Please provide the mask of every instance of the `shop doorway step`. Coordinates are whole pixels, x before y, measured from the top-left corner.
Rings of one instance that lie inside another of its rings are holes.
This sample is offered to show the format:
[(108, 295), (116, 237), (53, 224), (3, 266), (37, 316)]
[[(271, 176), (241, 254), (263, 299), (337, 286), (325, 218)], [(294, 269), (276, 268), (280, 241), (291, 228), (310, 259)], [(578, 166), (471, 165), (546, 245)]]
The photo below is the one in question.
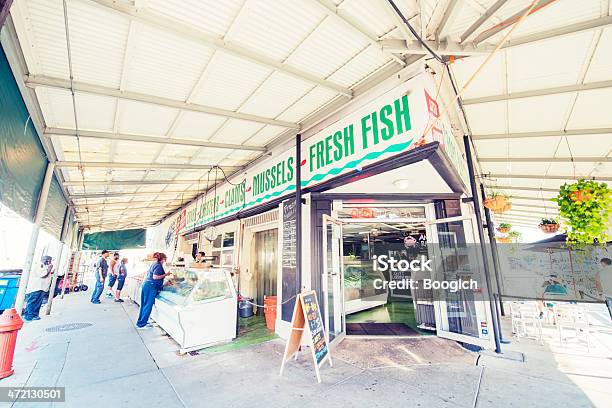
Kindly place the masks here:
[(346, 323), (346, 329), (347, 335), (369, 335), (400, 336), (418, 336), (419, 333), (403, 323), (371, 323), (365, 322), (363, 323)]

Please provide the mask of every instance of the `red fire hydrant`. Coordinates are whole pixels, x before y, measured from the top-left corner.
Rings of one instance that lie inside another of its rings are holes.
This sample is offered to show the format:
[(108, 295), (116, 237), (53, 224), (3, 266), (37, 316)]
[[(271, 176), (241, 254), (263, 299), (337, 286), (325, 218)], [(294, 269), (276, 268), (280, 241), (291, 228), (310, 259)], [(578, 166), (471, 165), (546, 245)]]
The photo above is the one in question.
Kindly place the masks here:
[(14, 373), (12, 366), (17, 336), (18, 332), (23, 326), (23, 321), (15, 309), (7, 309), (0, 316), (0, 379), (10, 376)]

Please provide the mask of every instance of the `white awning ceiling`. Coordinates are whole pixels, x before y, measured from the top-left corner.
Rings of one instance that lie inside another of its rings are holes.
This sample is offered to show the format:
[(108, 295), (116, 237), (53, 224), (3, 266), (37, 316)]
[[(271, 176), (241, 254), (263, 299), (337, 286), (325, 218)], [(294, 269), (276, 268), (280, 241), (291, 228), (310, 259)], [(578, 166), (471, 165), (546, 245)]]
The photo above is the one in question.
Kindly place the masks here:
[[(73, 80), (71, 84), (63, 0), (15, 0), (11, 10), (12, 23), (25, 63), (23, 80), (40, 108), (45, 136), (56, 156), (62, 181), (82, 225), (95, 229), (114, 229), (151, 225), (215, 183), (215, 174), (207, 175), (211, 166), (219, 164), (227, 175), (248, 164), (316, 120), (343, 105), (357, 94), (389, 77), (428, 52), (412, 36), (387, 0), (224, 0), (66, 0)], [(463, 98), (482, 173), (491, 173), (486, 183), (511, 193), (514, 209), (503, 219), (517, 219), (531, 225), (554, 204), (545, 202), (562, 183), (578, 176), (611, 177), (612, 117), (605, 103), (612, 95), (612, 20), (609, 0), (547, 0), (517, 28), (507, 44), (480, 73)], [(440, 55), (469, 55), (450, 65), (460, 89), (512, 25), (510, 18), (530, 5), (531, 0), (394, 0), (402, 13)], [(78, 140), (70, 88), (75, 91)], [(78, 166), (83, 162), (85, 181)], [(218, 183), (224, 176), (217, 171)]]
[[(612, 116), (607, 102), (612, 96), (612, 23), (610, 1), (591, 0), (577, 1), (559, 1), (551, 3), (531, 15), (516, 30), (509, 43), (520, 43), (530, 39), (546, 38), (542, 40), (504, 48), (493, 58), (462, 96), (485, 184), (492, 189), (511, 195), (512, 210), (496, 218), (518, 225), (536, 226), (542, 217), (557, 216), (556, 205), (548, 200), (556, 196), (560, 185), (582, 177), (608, 182), (612, 180)], [(474, 56), (456, 62), (451, 67), (460, 88), (484, 60), (485, 56)], [(509, 2), (495, 14), (501, 22), (519, 9), (517, 3), (525, 7), (530, 2)], [(503, 31), (488, 39), (493, 43), (500, 41)], [(456, 27), (457, 32), (461, 32), (464, 27)]]

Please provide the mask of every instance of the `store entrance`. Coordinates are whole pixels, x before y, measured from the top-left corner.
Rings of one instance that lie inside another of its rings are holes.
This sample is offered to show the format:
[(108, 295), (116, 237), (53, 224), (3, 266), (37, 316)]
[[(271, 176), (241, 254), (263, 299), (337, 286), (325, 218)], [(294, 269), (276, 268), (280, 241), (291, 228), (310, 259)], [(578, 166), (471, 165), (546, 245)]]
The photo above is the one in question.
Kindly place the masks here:
[[(434, 333), (441, 337), (486, 347), (490, 346), (488, 303), (483, 294), (483, 277), (477, 246), (468, 243), (474, 241), (474, 227), (470, 216), (436, 218), (434, 204), (364, 203), (338, 202), (333, 203), (332, 216), (323, 215), (323, 292), (326, 325), (332, 346), (347, 335), (374, 336), (419, 336)], [(475, 281), (478, 287), (458, 291), (449, 286), (432, 290), (426, 281), (440, 284), (461, 281)], [(413, 261), (428, 262), (429, 268), (405, 267)], [(392, 257), (396, 267), (390, 268)]]
[(278, 229), (270, 229), (262, 231), (255, 232), (253, 241), (254, 261), (253, 268), (256, 288), (255, 293), (255, 303), (259, 305), (264, 305), (264, 296), (276, 296), (277, 290), (278, 252)]
[[(342, 228), (344, 281), (344, 307), (346, 315), (346, 335), (391, 336), (416, 336), (422, 333), (418, 326), (414, 290), (401, 284), (415, 278), (410, 271), (391, 271), (386, 266), (390, 260), (406, 262), (418, 261), (423, 257), (427, 258), (427, 235), (425, 222), (365, 221), (358, 222), (345, 221)], [(385, 283), (393, 283), (399, 286), (386, 286)]]

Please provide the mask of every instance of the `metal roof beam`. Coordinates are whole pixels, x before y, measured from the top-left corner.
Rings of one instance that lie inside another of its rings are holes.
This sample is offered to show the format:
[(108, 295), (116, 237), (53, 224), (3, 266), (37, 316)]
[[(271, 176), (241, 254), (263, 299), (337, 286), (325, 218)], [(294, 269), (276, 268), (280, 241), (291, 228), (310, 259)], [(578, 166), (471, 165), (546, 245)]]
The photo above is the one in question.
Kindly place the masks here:
[(477, 160), (482, 163), (504, 163), (508, 162), (515, 163), (569, 163), (576, 162), (589, 163), (608, 162), (612, 162), (612, 157), (508, 157), (482, 157)]
[[(516, 23), (516, 22), (533, 6), (529, 5), (522, 9), (510, 17), (506, 19), (500, 23), (488, 29), (481, 33), (474, 39), (474, 43), (478, 44), (490, 38), (496, 34), (510, 27)], [(534, 13), (556, 1), (557, 0), (540, 0), (535, 6), (529, 13), (529, 15)]]
[(73, 207), (78, 210), (81, 207), (97, 206), (102, 205), (106, 208), (113, 206), (140, 205), (145, 204), (163, 204), (161, 205), (152, 207), (150, 208), (162, 207), (162, 208), (168, 205), (168, 203), (180, 203), (180, 198), (176, 198), (169, 200), (158, 200), (150, 201), (152, 200), (142, 201), (125, 201), (117, 202), (111, 201), (104, 203), (90, 203), (86, 205), (85, 203), (81, 204), (75, 204)]
[[(501, 47), (503, 49), (550, 39), (572, 35), (578, 33), (590, 31), (612, 27), (612, 16), (606, 16), (553, 29), (510, 39)], [(466, 54), (459, 53), (451, 54), (452, 48), (449, 48), (449, 55), (455, 55), (459, 56), (464, 55), (475, 55), (479, 53), (488, 54), (493, 48), (487, 44), (482, 44), (477, 46), (472, 42), (465, 43), (471, 34), (466, 36), (470, 29), (468, 29), (461, 37), (461, 46), (464, 42), (467, 47)], [(419, 53), (419, 48), (416, 44), (409, 47), (400, 44), (395, 40), (386, 40), (389, 41), (396, 41), (387, 44), (390, 50), (401, 53), (408, 53), (410, 48), (414, 49), (413, 53)], [(444, 50), (435, 50), (439, 54), (444, 55)], [(428, 44), (434, 48), (436, 42), (428, 42)], [(473, 48), (473, 54), (467, 54), (467, 51)], [(456, 50), (461, 51), (461, 47)], [(385, 45), (384, 39), (382, 44)], [(508, 0), (500, 0), (499, 2)]]
[(550, 213), (542, 209), (542, 211), (529, 210), (525, 209), (521, 210), (522, 209), (515, 209), (514, 207), (511, 209), (506, 213), (511, 214), (517, 213), (522, 214), (530, 214), (544, 216), (549, 216), (554, 217), (558, 216), (558, 213)]
[(502, 48), (507, 48), (534, 42), (541, 41), (553, 38), (561, 37), (587, 31), (591, 31), (599, 29), (603, 29), (612, 26), (612, 15), (569, 25), (524, 36), (508, 40)]
[[(93, 181), (85, 180), (85, 186), (132, 186), (149, 185), (184, 184), (189, 184), (205, 183), (206, 180), (141, 180), (111, 181), (107, 181), (99, 180)], [(83, 186), (83, 182), (79, 181), (66, 181), (63, 185), (68, 186), (76, 187)], [(152, 194), (159, 194), (163, 192), (157, 192)]]
[(546, 175), (538, 174), (540, 175), (520, 174), (491, 174), (487, 177), (495, 179), (495, 178), (502, 179), (527, 179), (550, 180), (573, 180), (582, 178), (587, 179), (607, 182), (612, 181), (612, 177), (581, 176), (565, 175)]
[(499, 0), (495, 3), (480, 16), (460, 37), (460, 42), (463, 43), (477, 30), (491, 18), (508, 0)]
[(103, 215), (122, 214), (137, 211), (137, 214), (159, 213), (164, 211), (164, 207), (131, 207), (123, 209), (119, 208), (98, 210), (94, 211), (88, 211), (83, 209), (76, 214), (85, 215), (87, 214), (96, 216), (97, 215)]
[(449, 0), (447, 5), (442, 15), (440, 22), (435, 29), (435, 35), (434, 33), (436, 39), (442, 38), (443, 34), (444, 34), (444, 30), (448, 23), (456, 16), (457, 10), (457, 6), (459, 2), (458, 0)]
[[(490, 53), (494, 48), (487, 45), (478, 47), (470, 43), (460, 44), (450, 41), (438, 42), (428, 40), (424, 42), (439, 55), (465, 56), (482, 55)], [(419, 43), (412, 42), (408, 43), (407, 41), (399, 39), (384, 39), (377, 42), (386, 50), (397, 53), (408, 54), (429, 55), (429, 51)]]
[(604, 134), (612, 135), (612, 128), (593, 128), (591, 129), (584, 129), (562, 130), (549, 131), (529, 132), (517, 133), (495, 134), (490, 134), (472, 135), (472, 140), (483, 140), (506, 139), (515, 139), (537, 137), (556, 137), (575, 136), (594, 135), (592, 134), (601, 135), (606, 135)]
[(138, 22), (161, 29), (167, 32), (221, 51), (234, 55), (238, 57), (286, 74), (299, 79), (331, 90), (348, 97), (352, 97), (352, 91), (348, 88), (342, 86), (331, 81), (320, 78), (298, 68), (293, 67), (238, 45), (227, 42), (221, 38), (174, 19), (156, 13), (148, 9), (139, 9), (127, 2), (115, 0), (90, 0), (97, 4), (123, 14)]
[[(182, 194), (186, 194), (185, 201), (186, 203), (193, 199), (198, 192), (192, 192), (180, 190), (173, 190), (171, 191), (140, 192), (123, 192), (101, 193), (73, 194), (70, 195), (70, 198), (74, 200), (83, 199), (87, 199), (112, 198), (130, 196), (155, 196), (171, 194), (177, 194), (177, 200), (182, 199), (178, 197)], [(79, 186), (83, 186), (80, 183)]]
[[(155, 136), (116, 133), (100, 131), (82, 130), (79, 129), (79, 137), (90, 138), (140, 142), (173, 145), (177, 145), (223, 149), (265, 152), (265, 147), (252, 146), (235, 144), (211, 142), (187, 139), (180, 139)], [(46, 128), (44, 134), (46, 136), (56, 135), (76, 137), (76, 130), (72, 129), (58, 128)]]
[(469, 105), (478, 104), (501, 101), (525, 98), (550, 95), (569, 93), (608, 88), (612, 88), (612, 80), (608, 80), (606, 81), (602, 81), (583, 84), (572, 85), (549, 88), (532, 90), (512, 93), (507, 93), (489, 96), (466, 99), (463, 102), (464, 105)]
[[(67, 161), (58, 161), (55, 166), (62, 168), (77, 168), (81, 167), (88, 168), (123, 169), (149, 169), (162, 170), (166, 169), (189, 170), (208, 170), (214, 168), (214, 165), (173, 164), (143, 163), (101, 162), (89, 162)], [(218, 166), (223, 169), (232, 170), (242, 169), (241, 166)]]
[(558, 212), (558, 208), (556, 207), (550, 207), (543, 205), (534, 205), (530, 204), (514, 203), (513, 201), (511, 210), (519, 209), (517, 210), (526, 209), (540, 209), (545, 211)]
[(503, 186), (498, 186), (494, 187), (496, 188), (503, 191), (504, 190), (511, 190), (526, 191), (549, 192), (558, 193), (559, 189), (533, 187), (505, 186), (501, 185)]
[[(541, 203), (542, 201), (542, 197), (536, 196), (531, 197), (523, 196), (512, 195), (510, 198), (510, 200), (513, 206), (516, 204), (517, 205), (524, 205), (519, 203), (514, 203), (513, 200), (523, 200), (540, 202)], [(547, 199), (544, 200), (547, 201)]]
[(496, 215), (496, 218), (506, 218), (504, 219), (512, 218), (521, 220), (525, 220), (540, 219), (543, 218), (536, 215), (531, 216), (527, 215), (515, 214), (511, 214), (508, 212), (505, 213)]
[[(210, 114), (212, 115), (237, 119), (288, 128), (296, 129), (300, 129), (299, 125), (295, 123), (287, 122), (245, 113), (241, 113), (215, 107), (195, 104), (163, 97), (128, 91), (80, 82), (73, 82), (74, 90), (80, 92), (140, 102), (183, 110)], [(70, 90), (71, 86), (70, 81), (65, 79), (46, 76), (39, 76), (25, 75), (25, 80), (26, 86), (34, 88), (39, 86)]]

